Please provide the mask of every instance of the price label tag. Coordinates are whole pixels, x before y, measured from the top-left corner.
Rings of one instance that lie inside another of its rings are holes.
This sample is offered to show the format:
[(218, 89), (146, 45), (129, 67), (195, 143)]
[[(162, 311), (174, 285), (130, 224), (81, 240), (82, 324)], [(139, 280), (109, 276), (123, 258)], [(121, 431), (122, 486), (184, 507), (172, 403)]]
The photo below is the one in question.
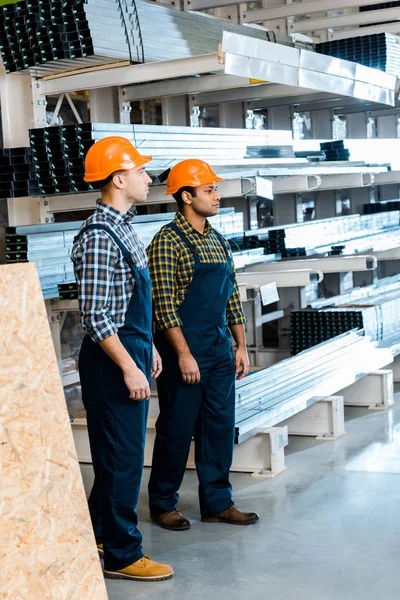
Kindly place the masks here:
[(279, 297), (276, 285), (275, 283), (271, 283), (260, 287), (260, 292), (262, 300), (262, 304), (265, 306), (279, 301)]

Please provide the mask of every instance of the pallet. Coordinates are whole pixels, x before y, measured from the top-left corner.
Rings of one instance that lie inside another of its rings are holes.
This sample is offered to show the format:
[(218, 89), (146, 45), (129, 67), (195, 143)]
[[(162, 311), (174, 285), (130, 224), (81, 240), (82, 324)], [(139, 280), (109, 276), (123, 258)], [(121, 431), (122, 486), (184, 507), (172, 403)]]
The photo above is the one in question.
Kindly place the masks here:
[(45, 76), (41, 78), (41, 81), (47, 81), (69, 76), (92, 72), (97, 71), (129, 66), (131, 65), (130, 60), (121, 61), (104, 64), (74, 70), (64, 71), (50, 75)]

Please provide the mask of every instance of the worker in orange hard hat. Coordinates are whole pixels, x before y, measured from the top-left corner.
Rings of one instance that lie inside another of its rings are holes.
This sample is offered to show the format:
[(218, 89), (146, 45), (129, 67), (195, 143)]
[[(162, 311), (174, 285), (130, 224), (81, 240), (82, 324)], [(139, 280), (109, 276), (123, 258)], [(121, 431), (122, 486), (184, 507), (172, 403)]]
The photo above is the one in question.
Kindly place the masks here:
[[(149, 489), (149, 499), (151, 519), (165, 529), (176, 530), (190, 529), (190, 523), (178, 509), (178, 493), (184, 475), (193, 433), (195, 434), (195, 460), (199, 483), (199, 496), (202, 521), (247, 525), (258, 521), (257, 513), (240, 511), (233, 502), (229, 473), (232, 461), (235, 429), (235, 379), (241, 379), (247, 374), (249, 365), (246, 347), (244, 325), (245, 320), (235, 275), (229, 243), (206, 219), (219, 214), (220, 198), (216, 185), (221, 180), (207, 163), (195, 158), (177, 163), (170, 171), (167, 182), (167, 194), (172, 194), (179, 207), (173, 222), (161, 229), (148, 248), (149, 268), (152, 281), (154, 310), (156, 325), (155, 344), (163, 361), (163, 371), (157, 381), (160, 411), (156, 426), (156, 435)], [(232, 336), (236, 344), (236, 353), (232, 347)]]
[(153, 352), (151, 288), (145, 249), (134, 230), (132, 206), (144, 201), (147, 197), (151, 180), (144, 168), (152, 157), (141, 156), (127, 139), (119, 137), (107, 137), (94, 144), (87, 153), (85, 164), (85, 181), (99, 183), (102, 195), (94, 212), (83, 224), (73, 246), (72, 257), (78, 288), (82, 324), (86, 334), (79, 354), (79, 369), (83, 401), (86, 409), (88, 429), (95, 479), (89, 499), (89, 507), (99, 552), (104, 553), (105, 577), (149, 581), (168, 579), (173, 576), (172, 567), (151, 561), (143, 554), (136, 510), (143, 468), (146, 428), (150, 393), (151, 377), (158, 377), (163, 367), (157, 350)]

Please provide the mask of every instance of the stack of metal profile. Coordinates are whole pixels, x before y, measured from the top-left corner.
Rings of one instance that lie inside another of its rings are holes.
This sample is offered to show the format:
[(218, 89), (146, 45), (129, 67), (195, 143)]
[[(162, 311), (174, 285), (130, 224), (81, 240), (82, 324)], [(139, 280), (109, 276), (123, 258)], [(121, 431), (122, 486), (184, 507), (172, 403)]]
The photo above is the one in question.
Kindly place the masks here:
[(186, 159), (195, 150), (196, 158), (204, 159), (214, 165), (220, 163), (237, 163), (244, 166), (254, 163), (254, 159), (245, 158), (249, 148), (262, 146), (266, 148), (282, 143), (286, 148), (292, 132), (276, 131), (254, 131), (235, 129), (205, 128), (96, 123), (86, 123), (75, 125), (50, 127), (30, 130), (30, 140), (36, 177), (41, 195), (49, 195), (90, 191), (98, 188), (83, 181), (85, 154), (94, 142), (108, 136), (117, 135), (129, 139), (142, 154), (154, 156), (148, 166), (150, 171), (164, 171), (180, 160)]
[(378, 69), (392, 75), (398, 76), (400, 72), (400, 39), (395, 35), (387, 33), (379, 33), (369, 35), (325, 42), (316, 45), (316, 52), (332, 56), (361, 64), (373, 68)]
[(296, 354), (342, 333), (355, 329), (363, 329), (372, 340), (382, 342), (387, 338), (396, 335), (400, 338), (400, 290), (394, 290), (390, 293), (384, 292), (368, 299), (355, 302), (348, 306), (316, 309), (308, 309), (293, 311), (290, 316), (291, 320), (290, 333), (292, 354)]
[(367, 337), (354, 332), (349, 332), (278, 363), (268, 368), (250, 374), (242, 380), (236, 383), (236, 443), (240, 443), (266, 429), (274, 426), (318, 401), (322, 397), (332, 395), (353, 383), (364, 374), (383, 367), (392, 362), (392, 353), (388, 350), (380, 349)]
[(29, 262), (35, 262), (38, 270), (38, 274), (45, 299), (59, 297), (58, 285), (75, 282), (72, 263), (70, 259), (70, 250), (78, 228), (76, 222), (66, 223), (13, 227), (6, 227), (6, 263)]
[(84, 173), (84, 158), (90, 147), (94, 142), (89, 139), (82, 139), (77, 136), (75, 126), (67, 127), (51, 127), (34, 129), (30, 130), (30, 140), (36, 177), (41, 195), (49, 195), (53, 194), (92, 191), (99, 188), (83, 181)]
[(5, 198), (14, 197), (35, 196), (40, 194), (34, 167), (32, 150), (29, 148), (20, 147), (9, 149), (0, 149), (0, 197)]
[[(68, 300), (77, 298), (77, 292), (72, 262), (70, 256), (74, 238), (78, 234), (82, 221), (60, 223), (32, 226), (6, 227), (6, 263), (35, 262), (37, 267), (42, 289), (45, 299), (58, 298)], [(160, 230), (163, 225), (172, 221), (175, 213), (165, 213), (167, 214), (135, 216), (135, 230), (145, 246), (148, 246), (155, 234)], [(220, 214), (209, 219), (212, 226), (229, 238), (236, 237), (238, 230), (243, 231), (243, 213), (236, 213), (233, 208), (221, 209)]]
[(377, 202), (365, 204), (363, 206), (363, 214), (374, 214), (383, 212), (396, 211), (400, 211), (400, 199), (394, 199), (384, 202)]
[(332, 162), (337, 161), (348, 161), (350, 158), (350, 154), (349, 150), (345, 149), (344, 145), (344, 141), (338, 140), (339, 141), (325, 142), (320, 144), (321, 151), (325, 153), (326, 161)]
[(62, 300), (74, 300), (78, 299), (78, 290), (76, 282), (70, 282), (72, 283), (59, 284), (58, 287), (58, 297)]
[(35, 76), (39, 77), (55, 73), (117, 62), (139, 63), (189, 57), (202, 54), (217, 52), (224, 31), (230, 31), (256, 38), (274, 41), (293, 46), (291, 38), (274, 33), (273, 37), (265, 30), (223, 22), (208, 15), (196, 14), (175, 10), (155, 3), (137, 0), (22, 0), (0, 7), (0, 28), (3, 33), (0, 44), (3, 61), (7, 72), (26, 71)]
[(266, 247), (266, 253), (273, 251), (305, 248), (306, 254), (310, 256), (317, 253), (332, 253), (332, 249), (341, 244), (341, 254), (351, 254), (373, 249), (377, 251), (394, 247), (400, 243), (400, 211), (390, 211), (384, 213), (361, 215), (353, 215), (288, 225), (284, 228), (274, 227), (245, 231), (245, 238), (253, 241), (254, 247), (254, 239), (258, 237), (259, 245)]
[(360, 12), (365, 12), (384, 9), (400, 7), (400, 0), (395, 0), (397, 1), (383, 2), (385, 3), (375, 4), (371, 4), (367, 6), (361, 7), (360, 8)]

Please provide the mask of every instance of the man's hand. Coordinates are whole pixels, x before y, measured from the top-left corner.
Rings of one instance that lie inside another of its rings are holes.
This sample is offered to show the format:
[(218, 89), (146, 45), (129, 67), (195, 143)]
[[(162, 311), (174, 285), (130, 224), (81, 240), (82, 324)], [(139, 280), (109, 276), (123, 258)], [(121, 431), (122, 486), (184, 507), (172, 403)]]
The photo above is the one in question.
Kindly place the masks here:
[(130, 394), (130, 398), (135, 401), (140, 400), (148, 400), (151, 394), (148, 382), (146, 377), (142, 371), (135, 365), (133, 365), (123, 370), (124, 380)]
[(243, 379), (248, 373), (249, 369), (249, 360), (246, 347), (238, 347), (235, 354), (235, 359), (236, 379), (239, 380)]
[(162, 370), (162, 361), (160, 356), (157, 350), (153, 344), (153, 360), (152, 377), (156, 379), (161, 374)]
[(179, 356), (178, 359), (180, 369), (182, 374), (182, 378), (184, 382), (190, 385), (197, 384), (200, 380), (200, 373), (198, 365), (195, 359), (191, 353), (187, 353)]

